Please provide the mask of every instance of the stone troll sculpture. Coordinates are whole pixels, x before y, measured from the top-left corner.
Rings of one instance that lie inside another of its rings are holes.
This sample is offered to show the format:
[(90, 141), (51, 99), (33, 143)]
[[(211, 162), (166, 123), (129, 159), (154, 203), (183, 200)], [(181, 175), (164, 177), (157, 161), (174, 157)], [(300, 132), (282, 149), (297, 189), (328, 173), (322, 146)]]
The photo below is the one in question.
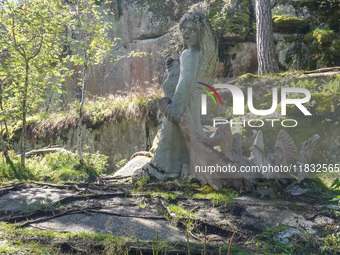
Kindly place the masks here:
[[(229, 187), (245, 190), (251, 190), (255, 182), (264, 176), (258, 173), (241, 173), (239, 170), (241, 166), (251, 166), (263, 164), (282, 164), (295, 158), (293, 156), (297, 155), (297, 150), (289, 135), (284, 131), (280, 132), (274, 149), (275, 153), (267, 157), (274, 162), (265, 162), (264, 157), (262, 132), (259, 131), (255, 140), (250, 160), (234, 152), (233, 136), (229, 125), (219, 125), (218, 129), (211, 137), (207, 137), (201, 124), (200, 115), (200, 92), (197, 88), (197, 82), (212, 84), (216, 76), (218, 59), (217, 58), (217, 42), (210, 24), (203, 13), (186, 13), (179, 22), (180, 31), (186, 48), (182, 53), (179, 60), (175, 58), (167, 63), (167, 76), (163, 83), (165, 97), (158, 101), (159, 108), (164, 115), (158, 147), (152, 160), (142, 168), (144, 172), (162, 180), (169, 178), (186, 177), (196, 178), (203, 184), (208, 184), (216, 188)], [(211, 173), (196, 170), (200, 166), (217, 166), (233, 167), (236, 171), (232, 173), (220, 172)], [(302, 163), (309, 159), (314, 142), (305, 145), (310, 149), (304, 149)], [(219, 146), (221, 151), (214, 150), (214, 146)]]

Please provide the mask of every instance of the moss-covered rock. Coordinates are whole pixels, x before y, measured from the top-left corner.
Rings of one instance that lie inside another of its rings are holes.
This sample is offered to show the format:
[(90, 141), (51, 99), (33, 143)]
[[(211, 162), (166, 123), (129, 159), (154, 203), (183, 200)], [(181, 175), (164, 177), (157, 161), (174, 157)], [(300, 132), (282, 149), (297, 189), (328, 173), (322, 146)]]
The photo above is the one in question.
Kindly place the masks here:
[(249, 32), (249, 21), (250, 17), (248, 12), (240, 12), (228, 17), (227, 15), (226, 26), (223, 35), (224, 38), (231, 41), (245, 41), (246, 38)]
[(275, 32), (288, 33), (302, 33), (308, 30), (309, 26), (307, 21), (301, 18), (294, 17), (286, 15), (273, 15), (273, 20), (274, 24), (273, 29)]
[(251, 29), (251, 16), (250, 5), (249, 0), (227, 1), (229, 0), (217, 0), (210, 3), (208, 18), (209, 18), (216, 31), (222, 35), (225, 40), (230, 41), (234, 41), (238, 42), (245, 41)]
[(313, 38), (315, 38), (320, 45), (324, 45), (332, 43), (332, 40), (334, 37), (335, 36), (334, 31), (330, 30), (322, 29), (314, 29), (312, 33)]

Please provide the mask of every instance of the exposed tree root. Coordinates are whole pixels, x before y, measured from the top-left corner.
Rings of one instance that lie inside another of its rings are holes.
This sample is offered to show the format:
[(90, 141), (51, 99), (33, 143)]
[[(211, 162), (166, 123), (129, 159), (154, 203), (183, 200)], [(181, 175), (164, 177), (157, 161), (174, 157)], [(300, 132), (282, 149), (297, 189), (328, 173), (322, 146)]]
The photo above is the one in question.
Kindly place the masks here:
[(88, 208), (76, 209), (71, 209), (61, 213), (46, 217), (39, 218), (35, 220), (25, 222), (25, 223), (18, 225), (15, 227), (22, 228), (28, 226), (32, 224), (39, 223), (51, 220), (52, 219), (67, 215), (72, 214), (80, 213), (84, 213), (89, 210), (99, 208), (97, 207), (92, 207)]
[(114, 213), (100, 210), (96, 210), (92, 209), (88, 211), (94, 213), (105, 214), (115, 216), (123, 217), (134, 218), (148, 219), (159, 220), (166, 220), (166, 217), (162, 216), (153, 216), (135, 215), (130, 215), (126, 214)]

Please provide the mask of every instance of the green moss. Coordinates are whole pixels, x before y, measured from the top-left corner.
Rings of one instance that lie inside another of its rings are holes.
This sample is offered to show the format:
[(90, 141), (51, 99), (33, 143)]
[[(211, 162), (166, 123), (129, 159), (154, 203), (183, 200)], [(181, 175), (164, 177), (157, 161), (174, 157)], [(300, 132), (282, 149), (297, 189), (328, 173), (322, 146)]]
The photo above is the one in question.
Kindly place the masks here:
[(334, 32), (335, 31), (323, 29), (314, 29), (312, 33), (313, 36), (317, 41), (320, 45), (330, 44), (335, 35)]
[(273, 15), (272, 19), (273, 17), (274, 26), (273, 28), (275, 32), (290, 33), (302, 33), (308, 30), (309, 28), (308, 22), (305, 20), (300, 18), (284, 15)]
[(317, 61), (320, 57), (321, 48), (320, 50), (319, 45), (317, 42), (313, 42), (310, 46), (309, 49), (309, 53), (310, 57), (308, 58), (307, 69), (312, 70), (317, 68)]
[(246, 79), (257, 79), (261, 78), (261, 76), (250, 73), (247, 73), (243, 75), (237, 77), (237, 83), (240, 85), (242, 85)]
[(179, 216), (194, 217), (196, 217), (196, 213), (193, 213), (188, 211), (181, 207), (176, 205), (170, 204), (169, 206), (169, 210)]
[(309, 32), (311, 33), (307, 33), (305, 36), (304, 34), (303, 41), (307, 43), (312, 43), (315, 39), (313, 35), (313, 32)]
[[(229, 39), (233, 39), (236, 41), (244, 41), (249, 31), (249, 21), (250, 17), (249, 12), (244, 11), (246, 12), (240, 12), (235, 14), (230, 17), (227, 16), (226, 21), (226, 26), (224, 32), (224, 38), (228, 37)], [(235, 34), (239, 36), (232, 36), (232, 34)]]
[(288, 35), (283, 37), (284, 41), (288, 43), (292, 43), (296, 41), (297, 40), (297, 36), (295, 35)]
[[(235, 7), (229, 6), (231, 4), (226, 1), (219, 0), (210, 4), (210, 9), (208, 17), (211, 22), (213, 27), (217, 32), (221, 32), (224, 38), (229, 41), (237, 41), (235, 42), (245, 41), (251, 29), (251, 14), (249, 10), (249, 0), (243, 0), (235, 2)], [(221, 12), (221, 8), (227, 10), (226, 12)]]
[(237, 85), (241, 86), (248, 85), (249, 85), (249, 81), (251, 84), (251, 80), (254, 79), (270, 79), (281, 78), (291, 76), (296, 76), (302, 73), (300, 72), (295, 70), (293, 71), (288, 71), (277, 73), (271, 73), (264, 75), (256, 75), (251, 73), (247, 73), (236, 78), (237, 82)]
[(188, 196), (197, 199), (207, 198), (211, 199), (212, 204), (222, 204), (229, 205), (233, 203), (233, 202), (232, 198), (236, 198), (240, 195), (235, 191), (230, 189), (221, 189), (219, 190), (212, 187), (208, 185), (206, 185), (202, 188), (197, 190), (201, 193), (193, 194), (194, 195), (191, 194)]

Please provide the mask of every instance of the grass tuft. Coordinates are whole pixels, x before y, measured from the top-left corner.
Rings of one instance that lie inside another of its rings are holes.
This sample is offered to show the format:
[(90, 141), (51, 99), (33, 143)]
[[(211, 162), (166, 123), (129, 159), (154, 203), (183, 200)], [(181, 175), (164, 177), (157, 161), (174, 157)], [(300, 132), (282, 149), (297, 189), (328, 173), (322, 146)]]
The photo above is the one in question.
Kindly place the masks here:
[[(148, 89), (143, 89), (137, 86), (133, 89), (123, 95), (109, 95), (105, 97), (92, 96), (87, 99), (84, 105), (83, 112), (83, 124), (85, 124), (87, 128), (94, 128), (106, 122), (118, 122), (125, 119), (140, 119), (146, 117), (148, 112), (148, 104), (150, 101), (158, 99), (162, 97), (162, 92), (158, 86), (152, 86)], [(67, 110), (53, 113), (48, 116), (45, 114), (38, 113), (27, 118), (27, 127), (36, 139), (43, 139), (48, 137), (50, 141), (66, 132), (71, 128), (76, 128), (78, 121), (78, 114), (79, 102), (75, 101), (73, 104), (69, 104)], [(21, 133), (22, 125), (22, 121), (19, 120), (9, 128), (12, 137)]]
[(64, 151), (38, 156), (26, 159), (26, 167), (24, 170), (20, 164), (20, 158), (13, 155), (13, 151), (11, 157), (13, 160), (17, 170), (13, 173), (4, 160), (0, 160), (0, 178), (5, 180), (20, 179), (25, 179), (39, 181), (64, 182), (64, 181), (79, 182), (95, 182), (100, 174), (104, 171), (107, 164), (107, 156), (97, 153), (93, 154), (87, 153), (83, 154), (84, 165), (79, 165), (79, 160), (76, 154)]

